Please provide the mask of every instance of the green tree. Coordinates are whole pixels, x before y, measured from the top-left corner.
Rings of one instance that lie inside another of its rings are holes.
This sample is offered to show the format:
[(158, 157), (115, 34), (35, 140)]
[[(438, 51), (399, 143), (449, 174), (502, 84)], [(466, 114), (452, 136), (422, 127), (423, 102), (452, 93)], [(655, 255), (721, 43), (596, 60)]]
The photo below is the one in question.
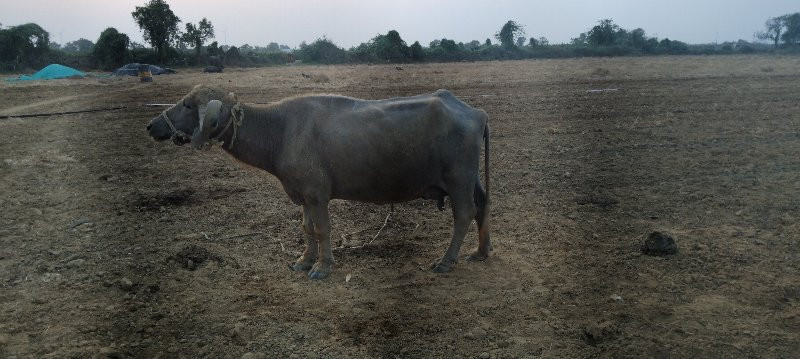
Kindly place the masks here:
[(419, 62), (424, 60), (424, 51), (419, 41), (416, 41), (410, 46), (411, 60)]
[(195, 48), (196, 57), (199, 58), (201, 54), (202, 45), (209, 39), (214, 37), (214, 29), (212, 23), (205, 18), (203, 18), (196, 27), (193, 23), (185, 23), (185, 31), (181, 36), (181, 41), (193, 45)]
[(516, 47), (520, 47), (524, 46), (526, 40), (524, 36), (521, 36), (517, 38), (516, 43)]
[(542, 46), (548, 46), (549, 44), (549, 40), (545, 37), (540, 37), (539, 40), (539, 45)]
[(636, 28), (629, 33), (629, 45), (637, 49), (644, 49), (646, 45), (647, 37), (646, 39), (646, 34), (644, 30), (640, 28)]
[(268, 44), (266, 48), (267, 52), (281, 52), (279, 44), (275, 42), (272, 42)]
[(770, 18), (765, 22), (765, 31), (756, 32), (755, 36), (759, 39), (764, 40), (771, 40), (776, 48), (778, 47), (781, 36), (786, 26), (787, 15), (783, 15), (785, 16), (781, 16)]
[(375, 55), (379, 58), (391, 62), (405, 62), (411, 57), (410, 50), (405, 41), (400, 36), (396, 30), (391, 30), (385, 35), (380, 35), (373, 39), (375, 46)]
[(458, 46), (454, 40), (451, 40), (443, 38), (440, 42), (439, 45), (442, 49), (449, 53), (453, 53), (458, 51)]
[(577, 46), (584, 46), (588, 44), (587, 35), (586, 33), (580, 33), (578, 37), (571, 39), (571, 44)]
[(217, 41), (213, 41), (215, 42), (210, 43), (207, 48), (207, 52), (208, 56), (220, 56), (224, 55), (224, 51), (219, 48)]
[(49, 51), (49, 33), (35, 23), (29, 23), (21, 25), (15, 26), (6, 29), (0, 29), (0, 62), (3, 62), (3, 67), (10, 69), (16, 69), (18, 65), (38, 67), (46, 60), (45, 56)]
[(137, 6), (132, 14), (135, 21), (143, 32), (145, 41), (149, 42), (156, 50), (159, 58), (162, 62), (167, 60), (169, 44), (178, 38), (178, 25), (181, 21), (172, 11), (167, 3), (163, 0), (150, 0), (145, 6)]
[(500, 41), (502, 46), (508, 49), (515, 48), (514, 40), (520, 36), (524, 36), (525, 32), (523, 26), (519, 24), (512, 20), (510, 20), (505, 24), (504, 24), (500, 31), (496, 33), (495, 38)]
[(785, 15), (785, 23), (786, 31), (781, 35), (781, 39), (788, 45), (796, 44), (800, 43), (800, 13), (795, 13), (790, 15)]
[(617, 38), (617, 34), (620, 29), (618, 25), (614, 24), (613, 20), (609, 19), (604, 19), (599, 21), (599, 24), (593, 27), (587, 34), (587, 41), (590, 45), (597, 46), (609, 46), (615, 44)]
[(63, 46), (63, 51), (68, 52), (85, 54), (91, 52), (95, 44), (89, 40), (82, 38), (71, 42), (69, 42)]
[(126, 34), (118, 32), (115, 28), (109, 27), (101, 33), (92, 51), (91, 56), (96, 63), (103, 69), (114, 69), (126, 63), (129, 57), (128, 47), (130, 43), (130, 39)]

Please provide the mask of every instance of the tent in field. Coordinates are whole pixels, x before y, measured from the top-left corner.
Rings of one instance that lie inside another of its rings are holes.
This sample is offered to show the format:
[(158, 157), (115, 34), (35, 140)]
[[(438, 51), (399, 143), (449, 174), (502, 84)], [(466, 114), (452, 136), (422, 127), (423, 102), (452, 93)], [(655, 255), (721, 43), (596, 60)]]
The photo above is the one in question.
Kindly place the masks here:
[(58, 64), (50, 64), (32, 75), (22, 75), (17, 78), (10, 78), (5, 81), (22, 81), (43, 80), (67, 78), (81, 78), (87, 76), (84, 72), (65, 66)]

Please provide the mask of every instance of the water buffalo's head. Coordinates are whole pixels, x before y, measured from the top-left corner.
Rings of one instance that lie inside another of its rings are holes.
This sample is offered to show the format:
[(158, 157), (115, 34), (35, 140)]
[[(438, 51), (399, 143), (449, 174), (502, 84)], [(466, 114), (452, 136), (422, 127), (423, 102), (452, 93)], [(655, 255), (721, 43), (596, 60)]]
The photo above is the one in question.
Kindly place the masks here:
[(190, 142), (194, 148), (202, 148), (208, 141), (212, 134), (222, 129), (220, 125), (227, 123), (230, 115), (230, 109), (237, 101), (234, 94), (227, 94), (219, 89), (205, 86), (197, 85), (192, 91), (171, 107), (165, 110), (158, 116), (152, 119), (147, 127), (150, 136), (159, 141), (170, 139), (177, 145), (183, 145)]

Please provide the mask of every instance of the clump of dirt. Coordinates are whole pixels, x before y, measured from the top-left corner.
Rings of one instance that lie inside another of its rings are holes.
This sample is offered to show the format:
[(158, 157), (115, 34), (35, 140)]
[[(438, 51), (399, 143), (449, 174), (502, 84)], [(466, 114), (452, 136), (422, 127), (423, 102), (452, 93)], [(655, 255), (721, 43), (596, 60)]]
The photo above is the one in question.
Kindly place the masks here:
[(205, 248), (197, 245), (190, 245), (183, 248), (177, 253), (169, 258), (180, 264), (184, 268), (190, 270), (194, 270), (196, 269), (205, 262), (209, 260), (213, 260), (220, 263), (224, 262), (223, 257), (211, 252)]
[(585, 327), (582, 332), (582, 339), (588, 344), (592, 346), (596, 346), (600, 343), (608, 340), (614, 337), (619, 331), (619, 330), (612, 321), (604, 321), (606, 322), (592, 324)]
[(133, 203), (134, 208), (139, 211), (155, 211), (159, 210), (163, 207), (172, 206), (180, 206), (190, 202), (192, 195), (196, 192), (190, 188), (182, 188), (163, 193), (153, 194), (141, 194), (136, 195), (137, 199)]
[(676, 254), (677, 252), (677, 245), (674, 240), (670, 235), (655, 231), (651, 233), (642, 245), (641, 250), (643, 254), (654, 256), (662, 256)]
[(595, 68), (592, 72), (591, 74), (594, 76), (606, 76), (610, 74), (610, 70), (603, 68)]

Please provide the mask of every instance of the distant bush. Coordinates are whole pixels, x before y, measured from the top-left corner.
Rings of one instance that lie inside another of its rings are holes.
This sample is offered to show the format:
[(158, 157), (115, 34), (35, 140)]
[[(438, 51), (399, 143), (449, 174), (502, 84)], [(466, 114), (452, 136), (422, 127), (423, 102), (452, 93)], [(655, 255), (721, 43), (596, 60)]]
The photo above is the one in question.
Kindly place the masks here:
[(330, 40), (324, 37), (318, 39), (310, 44), (301, 44), (299, 49), (295, 53), (296, 58), (308, 63), (335, 64), (340, 64), (348, 61), (348, 52), (338, 46)]

